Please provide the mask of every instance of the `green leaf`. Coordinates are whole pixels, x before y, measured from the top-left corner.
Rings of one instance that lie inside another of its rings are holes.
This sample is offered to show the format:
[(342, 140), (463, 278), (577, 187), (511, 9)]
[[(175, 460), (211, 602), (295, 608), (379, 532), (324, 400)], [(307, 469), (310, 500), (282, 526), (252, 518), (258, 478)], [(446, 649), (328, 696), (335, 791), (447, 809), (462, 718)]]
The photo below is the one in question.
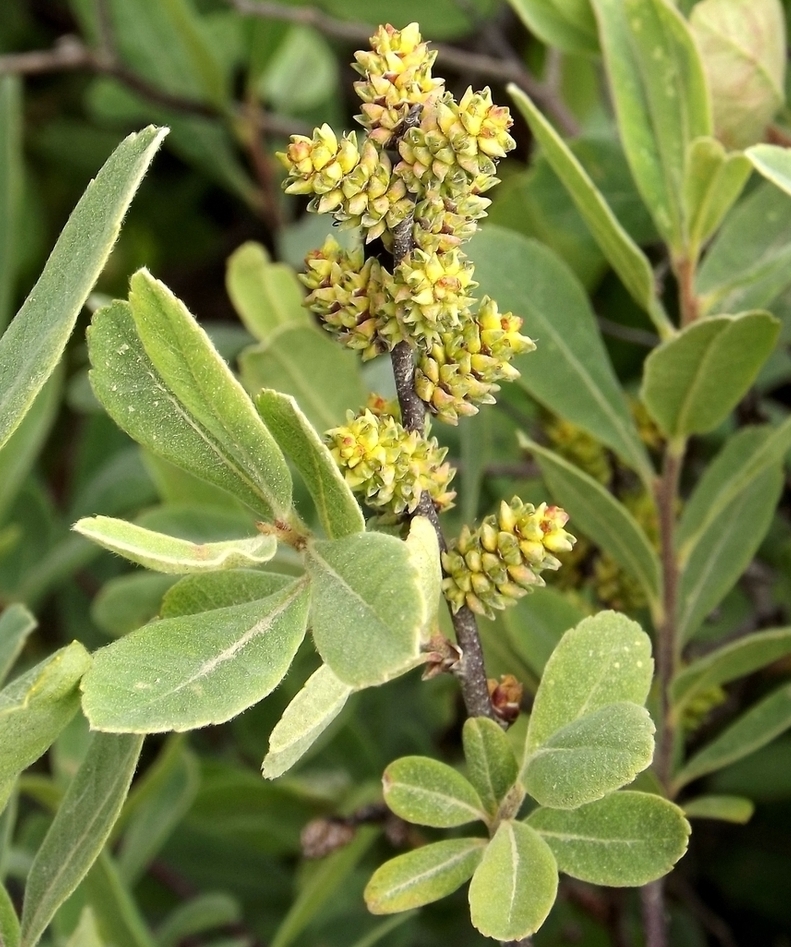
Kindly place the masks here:
[(384, 533), (356, 534), (340, 540), (314, 541), (308, 545), (306, 562), (311, 581), (311, 624), (314, 642), (319, 653), (340, 680), (357, 688), (380, 684), (415, 666), (420, 660), (420, 637), (427, 609), (418, 575), (406, 544)]
[(551, 587), (537, 589), (517, 602), (516, 606), (505, 611), (502, 619), (506, 629), (509, 641), (515, 652), (539, 679), (543, 672), (547, 661), (565, 632), (576, 625), (585, 617), (585, 613), (563, 593)]
[(265, 502), (267, 509), (281, 517), (290, 512), (291, 480), (285, 460), (271, 435), (262, 423), (250, 400), (204, 332), (184, 306), (167, 287), (143, 269), (131, 277), (129, 299), (133, 318), (146, 353), (158, 373), (180, 403), (182, 413), (194, 418), (218, 444), (222, 452)]
[(5, 887), (0, 882), (0, 943), (5, 947), (18, 947), (20, 938), (20, 928), (19, 923), (13, 903)]
[(0, 725), (3, 735), (0, 745), (0, 787), (42, 756), (79, 708), (78, 682), (90, 665), (91, 659), (83, 646), (77, 642), (72, 642), (14, 680), (0, 692)]
[(686, 705), (698, 695), (709, 689), (747, 675), (791, 654), (791, 628), (781, 628), (765, 631), (758, 631), (718, 649), (684, 667), (673, 679), (670, 690), (674, 715), (678, 716)]
[(752, 170), (749, 160), (741, 153), (726, 154), (722, 143), (712, 137), (694, 138), (687, 150), (684, 181), (684, 210), (688, 232), (689, 257), (696, 260), (700, 248), (717, 229), (728, 211), (738, 198)]
[(456, 770), (440, 761), (418, 756), (407, 756), (394, 761), (385, 769), (382, 780), (385, 800), (390, 810), (406, 821), (422, 825), (445, 828), (466, 824), (472, 821), (486, 819), (481, 800), (472, 785)]
[(0, 77), (0, 333), (5, 328), (11, 315), (17, 268), (17, 243), (20, 238), (23, 178), (24, 173), (22, 143), (22, 84), (19, 76), (8, 74)]
[(782, 5), (776, 0), (705, 0), (693, 6), (690, 17), (690, 26), (700, 52), (712, 97), (713, 115), (717, 138), (730, 148), (743, 148), (763, 139), (767, 126), (784, 101), (785, 58), (785, 25)]
[(782, 469), (778, 465), (766, 469), (753, 479), (732, 499), (726, 511), (700, 533), (696, 543), (687, 553), (679, 587), (677, 628), (680, 641), (686, 641), (693, 635), (709, 613), (715, 608), (737, 581), (752, 560), (769, 528), (782, 492), (784, 479)]
[(791, 446), (791, 417), (776, 428), (768, 426), (750, 426), (740, 430), (728, 440), (721, 451), (705, 470), (685, 506), (679, 522), (676, 541), (680, 564), (684, 566), (703, 535), (730, 509), (741, 493), (749, 488), (753, 482), (770, 468), (780, 466)]
[(791, 684), (786, 683), (769, 694), (745, 712), (709, 744), (692, 756), (676, 775), (673, 781), (674, 792), (701, 776), (720, 769), (754, 752), (774, 739), (791, 726)]
[(349, 881), (350, 876), (376, 839), (378, 833), (373, 828), (361, 828), (349, 845), (321, 860), (304, 884), (270, 942), (272, 947), (287, 947), (295, 941), (320, 910), (326, 907), (331, 898), (337, 897)]
[(565, 634), (548, 661), (536, 696), (527, 736), (527, 751), (532, 753), (542, 745), (556, 732), (584, 715), (614, 703), (626, 701), (641, 705), (645, 702), (652, 682), (653, 670), (650, 640), (637, 623), (620, 614), (610, 611), (603, 611), (586, 619)]
[(755, 311), (733, 316), (716, 316), (693, 323), (675, 337), (652, 351), (646, 360), (640, 399), (664, 433), (671, 438), (706, 433), (717, 427), (744, 396), (773, 349), (779, 334), (780, 324), (769, 312)]
[(745, 153), (757, 171), (787, 194), (791, 194), (791, 157), (787, 148), (768, 144), (758, 144), (747, 149)]
[(119, 876), (113, 860), (106, 849), (99, 856), (85, 879), (81, 888), (97, 919), (99, 928), (106, 940), (114, 947), (156, 947), (154, 939), (149, 931), (132, 894)]
[(257, 566), (271, 560), (277, 551), (277, 538), (273, 535), (261, 535), (249, 538), (198, 544), (142, 528), (126, 521), (102, 516), (80, 519), (72, 528), (85, 537), (129, 560), (161, 573), (174, 574), (195, 573)]
[(486, 844), (486, 840), (474, 838), (448, 840), (422, 846), (386, 862), (376, 870), (365, 888), (364, 897), (369, 911), (374, 914), (386, 914), (409, 910), (438, 900), (452, 893), (471, 877), (482, 858)]
[(770, 183), (764, 182), (738, 203), (726, 219), (707, 252), (697, 275), (696, 290), (701, 300), (702, 313), (730, 313), (768, 306), (791, 284), (791, 197), (779, 191)]
[(183, 941), (188, 940), (213, 929), (241, 924), (243, 917), (243, 912), (237, 899), (221, 892), (212, 892), (204, 894), (200, 894), (174, 908), (157, 930), (157, 947), (177, 947)]
[(106, 841), (125, 799), (136, 767), (143, 741), (143, 736), (94, 734), (85, 757), (67, 791), (52, 823), (32, 863), (28, 877), (22, 916), (22, 947), (34, 947), (58, 908), (75, 889), (95, 861)]
[(116, 732), (143, 732), (181, 731), (224, 722), (266, 697), (283, 678), (305, 634), (309, 595), (303, 579), (262, 600), (221, 608), (195, 615), (163, 619), (133, 632), (96, 653), (93, 666), (83, 683), (83, 708), (94, 729)]
[(255, 396), (261, 388), (274, 389), (293, 396), (310, 422), (318, 431), (323, 432), (343, 422), (348, 410), (357, 410), (366, 400), (358, 363), (354, 353), (343, 348), (326, 333), (311, 325), (283, 326), (270, 336), (265, 342), (246, 348), (239, 357), (241, 379), (247, 391)]
[(254, 398), (258, 410), (278, 444), (297, 469), (305, 483), (315, 504), (322, 525), (329, 539), (335, 539), (365, 531), (365, 522), (361, 509), (332, 456), (314, 428), (292, 397), (269, 389), (264, 389)]
[(595, 21), (590, 4), (590, 0), (509, 0), (510, 5), (530, 31), (545, 43), (568, 53), (597, 53), (599, 48)]
[(442, 597), (441, 587), (442, 579), (442, 572), (439, 543), (436, 531), (427, 517), (415, 516), (411, 521), (405, 542), (410, 558), (413, 571), (417, 576), (424, 607), (421, 623), (422, 639), (426, 640), (437, 630), (439, 621), (439, 604)]
[[(226, 453), (227, 432), (217, 437), (186, 410), (174, 393), (165, 383), (146, 354), (127, 303), (116, 301), (95, 313), (88, 335), (89, 352), (94, 367), (91, 372), (91, 382), (97, 396), (116, 423), (139, 443), (176, 465), (232, 494), (260, 515), (270, 516), (268, 484), (262, 490), (260, 472), (250, 473), (235, 455), (240, 449), (237, 444)], [(264, 426), (256, 415), (255, 428), (260, 431)]]
[(310, 318), (307, 309), (303, 306), (304, 292), (292, 268), (282, 263), (273, 263), (264, 247), (258, 243), (248, 242), (241, 245), (227, 260), (226, 289), (234, 307), (248, 331), (260, 341), (265, 341), (281, 326), (296, 325), (310, 326)]
[(188, 576), (180, 580), (165, 594), (160, 612), (162, 619), (199, 614), (213, 610), (262, 600), (282, 590), (295, 580), (291, 576), (246, 569), (202, 575)]
[(102, 938), (96, 920), (93, 910), (90, 906), (86, 905), (81, 912), (79, 921), (66, 946), (67, 947), (105, 947), (105, 943)]
[(327, 665), (321, 665), (292, 700), (271, 733), (269, 739), (269, 750), (262, 764), (263, 777), (271, 779), (280, 776), (293, 766), (307, 751), (343, 709), (354, 688), (340, 681)]
[(480, 230), (471, 243), (470, 254), (474, 261), (481, 292), (496, 298), (502, 310), (511, 310), (524, 319), (523, 333), (539, 341), (536, 352), (516, 358), (515, 365), (524, 373), (519, 383), (533, 397), (553, 412), (578, 425), (595, 438), (610, 447), (648, 483), (652, 476), (650, 461), (638, 436), (624, 397), (603, 344), (587, 295), (566, 265), (545, 247), (516, 233), (490, 225)]
[(610, 206), (575, 155), (525, 93), (513, 84), (507, 88), (541, 147), (543, 154), (564, 185), (602, 252), (634, 299), (652, 318), (661, 333), (670, 329), (670, 324), (656, 297), (654, 276), (649, 261), (619, 222)]
[(463, 728), (463, 743), (469, 781), (475, 789), (487, 813), (495, 815), (504, 799), (518, 779), (518, 765), (510, 743), (502, 728), (495, 721), (480, 717), (467, 719)]
[(631, 702), (620, 702), (607, 705), (580, 717), (554, 733), (536, 750), (526, 756), (521, 775), (523, 786), (541, 805), (561, 809), (573, 809), (596, 800), (633, 781), (636, 775), (649, 766), (653, 758), (655, 726), (646, 709)]
[(528, 439), (519, 432), (518, 437), (520, 445), (535, 456), (546, 484), (555, 501), (569, 513), (572, 529), (576, 526), (588, 536), (594, 538), (597, 545), (615, 559), (618, 564), (638, 580), (652, 603), (656, 603), (659, 595), (659, 563), (657, 555), (644, 532), (632, 515), (608, 490), (582, 470), (552, 451)]
[(692, 139), (713, 134), (708, 90), (701, 60), (686, 22), (669, 0), (592, 0), (599, 24), (599, 34), (622, 142), (636, 183), (660, 231), (676, 253), (684, 249), (685, 225), (683, 209), (683, 182), (686, 151)]
[(80, 311), (107, 258), (118, 235), (123, 217), (167, 130), (151, 127), (129, 136), (121, 143), (89, 185), (66, 224), (39, 278), (22, 307), (0, 341), (0, 447), (5, 443), (17, 427), (58, 362)]
[(106, 634), (114, 638), (120, 637), (152, 620), (159, 614), (164, 593), (176, 582), (174, 577), (157, 574), (136, 572), (123, 575), (106, 583), (92, 601), (90, 611), (91, 620)]
[(22, 603), (15, 603), (6, 606), (0, 615), (0, 685), (4, 681), (21, 651), (29, 634), (36, 628), (38, 623), (36, 619)]
[(498, 828), (473, 876), (469, 892), (472, 925), (485, 936), (502, 941), (519, 941), (535, 932), (543, 923), (556, 899), (558, 883), (558, 874), (555, 859), (548, 845), (531, 827), (519, 822), (503, 821)]
[(686, 851), (690, 828), (678, 806), (655, 794), (625, 790), (612, 794), (572, 811), (540, 808), (531, 813), (526, 822), (547, 842), (555, 857), (560, 870), (574, 877), (597, 885), (638, 887), (665, 875)]
[(686, 818), (693, 818), (714, 819), (736, 824), (746, 824), (752, 816), (755, 806), (752, 801), (743, 797), (720, 795), (704, 795), (685, 802), (683, 807)]

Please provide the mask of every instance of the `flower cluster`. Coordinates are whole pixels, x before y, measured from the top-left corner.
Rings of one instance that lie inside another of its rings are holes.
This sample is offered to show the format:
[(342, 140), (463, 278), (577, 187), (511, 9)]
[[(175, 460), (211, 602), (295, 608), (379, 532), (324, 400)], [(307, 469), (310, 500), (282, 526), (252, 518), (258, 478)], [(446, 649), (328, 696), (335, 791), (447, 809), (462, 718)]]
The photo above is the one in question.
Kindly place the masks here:
[(498, 513), (485, 518), (478, 529), (474, 531), (465, 526), (459, 537), (441, 557), (447, 577), (443, 580), (443, 590), (455, 613), (465, 605), (475, 612), (491, 618), (495, 609), (501, 609), (513, 604), (535, 587), (545, 585), (540, 573), (546, 569), (555, 570), (561, 566), (556, 554), (571, 550), (575, 538), (564, 529), (569, 517), (563, 510), (543, 503), (537, 507), (514, 497), (510, 504), (502, 501)]
[(422, 436), (416, 431), (408, 431), (391, 416), (375, 414), (366, 408), (360, 415), (348, 412), (347, 423), (327, 432), (325, 440), (352, 490), (363, 494), (367, 504), (384, 514), (396, 517), (416, 509), (424, 492), (428, 492), (436, 508), (441, 511), (451, 507), (455, 492), (447, 489), (456, 472), (444, 459), (448, 449), (438, 445), (436, 439)]

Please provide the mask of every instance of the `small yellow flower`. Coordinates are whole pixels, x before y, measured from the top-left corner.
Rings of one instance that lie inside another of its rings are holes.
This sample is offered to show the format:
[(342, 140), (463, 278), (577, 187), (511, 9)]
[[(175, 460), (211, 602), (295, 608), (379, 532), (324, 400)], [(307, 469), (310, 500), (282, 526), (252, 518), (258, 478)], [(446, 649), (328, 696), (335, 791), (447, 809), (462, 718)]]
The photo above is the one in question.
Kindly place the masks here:
[(343, 196), (340, 187), (341, 180), (356, 166), (360, 159), (355, 133), (351, 132), (339, 141), (330, 126), (325, 123), (315, 130), (312, 138), (298, 135), (292, 136), (286, 151), (275, 153), (288, 172), (288, 177), (284, 183), (286, 194), (312, 194), (318, 196), (323, 204), (322, 211), (330, 210), (341, 202)]

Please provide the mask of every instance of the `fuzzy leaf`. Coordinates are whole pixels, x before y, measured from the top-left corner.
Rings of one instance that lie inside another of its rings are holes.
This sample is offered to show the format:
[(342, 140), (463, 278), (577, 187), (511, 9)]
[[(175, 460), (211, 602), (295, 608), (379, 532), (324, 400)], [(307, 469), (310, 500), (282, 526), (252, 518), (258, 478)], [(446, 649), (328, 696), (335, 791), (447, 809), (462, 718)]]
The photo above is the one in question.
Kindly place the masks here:
[(22, 603), (15, 603), (6, 606), (0, 615), (0, 686), (3, 683), (22, 649), (29, 634), (36, 628), (38, 623), (36, 619)]
[(524, 319), (523, 333), (541, 341), (535, 352), (518, 357), (514, 364), (523, 373), (519, 383), (528, 393), (551, 411), (578, 425), (595, 438), (613, 449), (625, 463), (647, 480), (651, 479), (651, 465), (637, 432), (605, 348), (587, 296), (574, 275), (556, 255), (538, 242), (490, 224), (478, 233), (470, 243), (470, 256), (474, 261), (480, 294), (487, 293), (497, 300), (501, 310), (511, 310)]
[(378, 533), (367, 533), (330, 541), (312, 541), (307, 548), (307, 566), (311, 581), (311, 624), (314, 642), (320, 654), (340, 680), (355, 687), (373, 686), (400, 675), (420, 662), (420, 639), (426, 608), (420, 581), (406, 545), (396, 538)]
[(227, 260), (226, 287), (231, 300), (244, 325), (255, 338), (263, 342), (281, 326), (298, 324), (310, 325), (309, 313), (302, 304), (304, 292), (293, 270), (284, 263), (273, 263), (264, 247), (256, 242), (248, 242), (241, 245)]
[(413, 571), (417, 574), (424, 605), (424, 611), (422, 621), (422, 638), (427, 639), (438, 627), (439, 604), (442, 597), (441, 589), (442, 573), (439, 545), (436, 531), (426, 516), (414, 516), (411, 521), (405, 544), (409, 553)]
[(787, 194), (791, 194), (791, 157), (787, 148), (768, 144), (759, 144), (747, 149), (745, 153), (757, 171)]
[(590, 0), (508, 0), (511, 6), (530, 31), (545, 43), (568, 53), (597, 53), (599, 48), (595, 21), (590, 4)]
[(78, 683), (91, 664), (91, 657), (80, 643), (72, 642), (8, 684), (0, 693), (0, 726), (3, 736), (0, 746), (0, 787), (40, 757), (48, 748), (78, 710), (79, 704)]
[(20, 927), (18, 918), (12, 901), (4, 885), (0, 882), (0, 943), (5, 947), (19, 947), (20, 933)]
[(480, 717), (467, 719), (463, 728), (463, 743), (469, 781), (476, 790), (487, 812), (491, 815), (495, 815), (501, 803), (518, 779), (518, 764), (510, 743), (503, 730), (495, 721)]
[(508, 640), (517, 655), (522, 659), (537, 678), (541, 677), (548, 659), (565, 632), (579, 623), (586, 616), (581, 608), (556, 588), (547, 587), (538, 589), (519, 600), (515, 607), (507, 609), (502, 618), (508, 635)]
[(695, 138), (688, 147), (686, 158), (684, 184), (684, 211), (687, 223), (690, 256), (694, 258), (702, 244), (716, 231), (728, 211), (738, 198), (752, 170), (749, 160), (741, 153), (726, 154), (722, 143), (713, 137)]
[(780, 323), (769, 312), (755, 311), (735, 316), (719, 316), (701, 320), (690, 325), (674, 338), (653, 350), (646, 360), (640, 399), (667, 437), (682, 437), (710, 432), (721, 423), (746, 393), (773, 349), (779, 333)]
[(736, 824), (746, 824), (752, 817), (755, 807), (752, 801), (743, 797), (719, 795), (704, 795), (685, 802), (683, 807), (686, 818), (694, 818), (713, 819)]
[(772, 692), (746, 711), (705, 747), (697, 752), (681, 769), (673, 781), (674, 791), (705, 774), (716, 771), (754, 752), (774, 739), (791, 726), (791, 684), (786, 683)]
[(473, 786), (457, 771), (440, 761), (418, 756), (408, 756), (396, 760), (385, 769), (383, 776), (384, 797), (388, 806), (396, 815), (409, 822), (440, 828), (447, 828), (485, 819), (482, 803)]
[(292, 397), (270, 389), (264, 389), (255, 398), (256, 407), (282, 450), (294, 464), (309, 490), (324, 530), (330, 540), (365, 531), (365, 521), (359, 505), (327, 447)]
[(90, 291), (103, 268), (118, 235), (123, 217), (167, 131), (150, 126), (141, 132), (128, 136), (116, 149), (87, 188), (64, 227), (40, 277), (20, 310), (0, 340), (0, 448), (6, 442), (19, 424), (60, 359), (77, 317)]
[(154, 571), (171, 574), (195, 573), (257, 566), (271, 560), (277, 551), (277, 539), (272, 535), (260, 535), (256, 537), (210, 543), (197, 544), (140, 527), (126, 521), (107, 517), (99, 516), (79, 520), (73, 527), (75, 531), (113, 552)]
[(116, 732), (144, 732), (181, 731), (225, 722), (264, 698), (282, 680), (306, 632), (308, 593), (305, 581), (296, 581), (282, 591), (261, 600), (182, 617), (161, 619), (133, 632), (96, 653), (92, 670), (83, 683), (83, 708), (94, 729)]
[(485, 839), (463, 838), (443, 841), (423, 846), (386, 862), (376, 870), (367, 885), (364, 894), (367, 907), (374, 914), (386, 914), (409, 910), (438, 900), (452, 893), (470, 878), (481, 860), (486, 844)]
[(469, 892), (472, 925), (485, 936), (502, 941), (519, 941), (535, 932), (542, 925), (555, 901), (558, 884), (558, 874), (555, 859), (548, 845), (531, 827), (521, 822), (503, 821), (498, 828), (473, 876)]
[(645, 702), (652, 682), (653, 668), (650, 640), (637, 623), (620, 614), (610, 611), (604, 611), (586, 619), (565, 634), (548, 661), (536, 696), (527, 736), (527, 750), (531, 753), (546, 742), (555, 732), (585, 715), (614, 703), (625, 701), (641, 705)]
[(669, 0), (592, 0), (599, 26), (599, 34), (622, 142), (636, 183), (660, 231), (675, 251), (681, 250), (684, 240), (683, 183), (686, 149), (693, 139), (712, 134), (711, 108), (702, 63), (687, 23)]
[(690, 830), (682, 811), (674, 804), (654, 794), (626, 790), (614, 793), (571, 811), (542, 808), (535, 810), (526, 821), (547, 842), (555, 857), (560, 870), (574, 877), (597, 885), (638, 887), (666, 874), (685, 852)]
[(269, 741), (269, 750), (262, 764), (262, 772), (265, 778), (273, 779), (289, 770), (307, 751), (338, 715), (355, 689), (340, 681), (327, 665), (321, 665), (292, 700), (270, 734)]
[(90, 613), (92, 622), (111, 638), (118, 638), (156, 618), (159, 614), (164, 593), (177, 581), (175, 577), (150, 572), (131, 572), (110, 580), (104, 584), (91, 603)]
[(86, 905), (81, 912), (79, 921), (67, 943), (66, 947), (105, 947), (105, 943), (102, 938), (99, 930), (93, 910), (90, 906)]
[(142, 747), (143, 737), (135, 735), (94, 734), (86, 754), (32, 863), (28, 877), (22, 917), (22, 947), (33, 947), (58, 909), (85, 876), (102, 849), (117, 818), (127, 794)]
[(198, 614), (213, 610), (262, 600), (282, 590), (295, 581), (293, 576), (247, 569), (183, 577), (163, 597), (160, 618), (171, 618)]

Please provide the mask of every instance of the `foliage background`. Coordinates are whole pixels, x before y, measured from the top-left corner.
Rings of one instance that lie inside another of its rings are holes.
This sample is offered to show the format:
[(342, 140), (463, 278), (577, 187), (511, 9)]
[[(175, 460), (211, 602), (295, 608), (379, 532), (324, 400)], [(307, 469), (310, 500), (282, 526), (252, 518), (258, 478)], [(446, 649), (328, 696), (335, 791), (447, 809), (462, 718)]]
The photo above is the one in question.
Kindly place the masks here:
[[(12, 80), (2, 80), (0, 188), (17, 189), (15, 211), (0, 218), (0, 321), (17, 311), (85, 185), (126, 132), (154, 121), (174, 129), (133, 204), (97, 293), (125, 296), (129, 274), (144, 264), (189, 304), (230, 360), (250, 341), (228, 299), (224, 282), (227, 257), (246, 240), (260, 241), (275, 257), (300, 268), (304, 253), (321, 242), (326, 225), (280, 194), (280, 173), (271, 156), (288, 135), (327, 121), (337, 128), (353, 128), (350, 59), (366, 35), (245, 17), (222, 0), (118, 0), (104, 4), (8, 0), (0, 6), (0, 57), (35, 50), (50, 50), (42, 69), (28, 61), (16, 136)], [(160, 943), (359, 944), (412, 945), (485, 943), (469, 926), (459, 895), (414, 916), (381, 922), (366, 913), (360, 892), (372, 868), (393, 852), (389, 840), (370, 827), (327, 862), (309, 863), (300, 858), (299, 831), (310, 818), (376, 801), (383, 766), (405, 752), (460, 758), (458, 696), (451, 680), (421, 684), (415, 675), (358, 696), (315, 758), (283, 782), (265, 783), (258, 773), (267, 733), (310, 669), (307, 657), (273, 697), (231, 723), (189, 736), (147, 741), (144, 762), (165, 761), (156, 811), (167, 809), (159, 850), (147, 850), (117, 897), (116, 911), (141, 913), (156, 929), (178, 906), (197, 897), (217, 925), (212, 933), (170, 940), (160, 928)], [(23, 658), (29, 666), (75, 637), (92, 650), (137, 620), (96, 594), (127, 566), (67, 532), (81, 515), (102, 513), (130, 518), (162, 501), (156, 482), (136, 449), (94, 403), (86, 383), (84, 333), (78, 331), (68, 351), (61, 389), (20, 464), (0, 477), (0, 601), (25, 600), (41, 620)], [(501, 103), (507, 77), (536, 83), (546, 109), (565, 130), (580, 135), (577, 154), (662, 274), (655, 233), (628, 174), (604, 93), (601, 64), (589, 56), (557, 53), (529, 34), (507, 5), (493, 1), (327, 0), (321, 7), (333, 20), (404, 25), (417, 18), (425, 36), (511, 67), (476, 71), (464, 56), (437, 63), (455, 92), (489, 83)], [(689, 852), (670, 882), (674, 944), (791, 944), (788, 870), (791, 833), (791, 740), (788, 735), (709, 780), (711, 790), (751, 796), (758, 806), (747, 827), (697, 820)], [(635, 386), (654, 331), (614, 276), (546, 162), (532, 159), (528, 128), (517, 118), (518, 155), (503, 163), (490, 221), (539, 240), (566, 260), (591, 294), (607, 348), (625, 387)], [(500, 497), (544, 498), (537, 471), (521, 457), (513, 434), (517, 426), (539, 432), (547, 420), (522, 389), (514, 388), (493, 410), (442, 436), (462, 470), (457, 524), (489, 511)], [(789, 624), (791, 551), (787, 489), (778, 517), (748, 574), (705, 627), (708, 641), (741, 628)], [(637, 943), (638, 911), (633, 892), (607, 892), (567, 883), (560, 904), (535, 940), (537, 945)], [(27, 777), (13, 846), (6, 847), (0, 866), (14, 892), (47, 825), (47, 800), (74, 770), (87, 735), (80, 717), (59, 740), (50, 762)], [(783, 414), (791, 397), (791, 361), (782, 345), (739, 410), (735, 424)], [(519, 648), (519, 620), (536, 621), (526, 605), (521, 618), (485, 628), (489, 673), (512, 672), (529, 684), (536, 672)], [(791, 335), (791, 223), (766, 253), (777, 268), (769, 309), (784, 320), (783, 340)], [(732, 689), (693, 739), (702, 741), (789, 669), (777, 665)], [(701, 462), (712, 455), (728, 431), (718, 430), (695, 445)], [(588, 583), (567, 608), (586, 608), (596, 597)], [(364, 375), (371, 389), (386, 384), (375, 364)], [(77, 906), (65, 907), (59, 929), (70, 930)], [(739, 235), (746, 249), (762, 235), (746, 228)], [(105, 57), (93, 62), (83, 51), (89, 43)], [(790, 204), (776, 191), (775, 207)]]

